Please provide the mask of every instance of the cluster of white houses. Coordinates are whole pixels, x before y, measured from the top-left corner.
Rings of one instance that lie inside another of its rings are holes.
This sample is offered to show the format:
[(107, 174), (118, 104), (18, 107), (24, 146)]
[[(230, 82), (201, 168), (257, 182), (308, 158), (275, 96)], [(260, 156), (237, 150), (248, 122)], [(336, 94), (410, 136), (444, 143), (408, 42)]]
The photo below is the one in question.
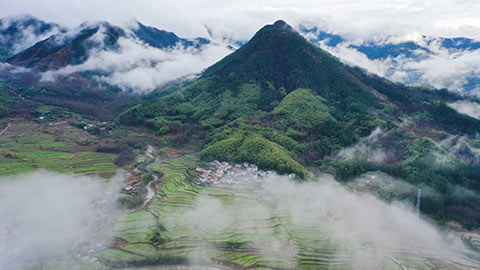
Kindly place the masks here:
[(194, 180), (196, 184), (203, 185), (214, 184), (214, 185), (222, 183), (230, 184), (237, 180), (242, 180), (249, 181), (261, 178), (271, 174), (273, 172), (267, 171), (259, 170), (256, 165), (247, 163), (232, 165), (227, 162), (220, 162), (217, 159), (209, 163), (207, 169), (201, 168), (196, 168), (196, 171), (200, 174), (198, 178)]

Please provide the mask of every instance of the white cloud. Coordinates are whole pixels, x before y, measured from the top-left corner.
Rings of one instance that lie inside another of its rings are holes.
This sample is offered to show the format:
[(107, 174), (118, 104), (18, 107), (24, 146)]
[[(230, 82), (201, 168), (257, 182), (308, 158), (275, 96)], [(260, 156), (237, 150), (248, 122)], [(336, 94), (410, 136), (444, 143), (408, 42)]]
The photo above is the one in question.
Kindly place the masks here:
[[(334, 47), (327, 46), (325, 42), (320, 42), (318, 45), (336, 56), (344, 62), (350, 65), (359, 66), (375, 74), (389, 79), (396, 82), (407, 84), (422, 85), (428, 85), (438, 88), (445, 88), (456, 92), (460, 92), (464, 91), (464, 85), (467, 84), (469, 78), (476, 77), (480, 77), (480, 51), (455, 51), (440, 47), (438, 40), (428, 43), (425, 37), (421, 39), (416, 40), (417, 44), (424, 46), (429, 52), (420, 49), (413, 52), (418, 56), (411, 58), (402, 54), (396, 57), (389, 56), (384, 59), (369, 59), (366, 55), (354, 48), (349, 47), (356, 42), (346, 41), (341, 43)], [(472, 89), (470, 93), (475, 94), (480, 90)], [(388, 43), (392, 40), (388, 38)]]
[(354, 145), (343, 149), (338, 152), (335, 157), (337, 159), (344, 160), (348, 160), (356, 158), (358, 159), (376, 163), (382, 163), (390, 161), (397, 159), (393, 156), (396, 154), (392, 151), (384, 148), (379, 141), (387, 139), (390, 135), (391, 131), (386, 132), (381, 130), (380, 128), (376, 128), (369, 136), (362, 138)]
[(175, 80), (198, 74), (205, 68), (214, 63), (232, 51), (228, 49), (226, 44), (214, 43), (202, 47), (202, 49), (177, 47), (173, 49), (168, 49), (164, 50), (151, 47), (140, 41), (132, 38), (120, 38), (118, 41), (119, 48), (116, 50), (103, 50), (96, 48), (92, 49), (89, 53), (89, 57), (85, 63), (78, 65), (71, 65), (58, 70), (44, 72), (42, 75), (42, 81), (50, 81), (54, 80), (59, 76), (69, 75), (76, 72), (91, 71), (96, 71), (105, 75), (100, 75), (96, 77), (97, 80), (114, 85), (126, 90), (132, 90), (136, 93), (145, 93)]
[[(320, 238), (322, 242), (335, 243), (336, 247), (330, 256), (351, 264), (352, 269), (380, 269), (385, 260), (396, 264), (397, 269), (405, 269), (408, 261), (408, 268), (423, 267), (428, 260), (448, 258), (452, 266), (464, 262), (468, 265), (473, 265), (477, 262), (465, 262), (460, 253), (466, 249), (458, 240), (445, 235), (410, 210), (414, 207), (397, 202), (386, 203), (366, 194), (350, 192), (327, 175), (315, 181), (299, 183), (280, 177), (267, 177), (257, 184), (252, 182), (248, 185), (242, 180), (230, 187), (224, 187), (226, 192), (234, 194), (248, 194), (248, 196), (231, 196), (231, 200), (223, 200), (204, 192), (200, 194), (192, 209), (170, 213), (165, 217), (171, 225), (190, 229), (190, 234), (204, 240), (205, 235), (213, 236), (234, 230), (237, 237), (243, 236), (250, 241), (245, 243), (246, 249), (265, 256), (265, 264), (274, 254), (275, 262), (294, 269), (298, 264), (298, 258), (311, 250), (310, 243), (316, 243)], [(376, 181), (380, 186), (395, 185), (404, 189), (405, 193), (416, 193), (416, 188), (383, 174), (376, 174)], [(266, 228), (272, 228), (272, 221), (276, 224), (281, 224), (286, 233), (274, 233)], [(213, 250), (219, 247), (210, 239), (199, 250)], [(296, 245), (296, 237), (308, 236), (309, 241)], [(208, 258), (206, 252), (198, 252), (193, 255)], [(429, 189), (424, 188), (426, 198)]]
[(73, 27), (84, 21), (91, 20), (107, 20), (117, 24), (124, 24), (136, 19), (148, 24), (173, 31), (183, 36), (207, 36), (206, 26), (223, 36), (228, 36), (238, 40), (246, 40), (260, 27), (281, 18), (294, 25), (307, 21), (325, 24), (330, 28), (355, 37), (376, 36), (388, 34), (407, 36), (415, 32), (430, 35), (466, 35), (480, 38), (480, 16), (479, 18), (480, 6), (476, 0), (443, 0), (418, 2), (413, 0), (393, 1), (369, 0), (362, 1), (344, 0), (340, 1), (328, 0), (317, 1), (309, 0), (300, 2), (292, 0), (269, 1), (265, 0), (227, 1), (212, 0), (202, 1), (180, 0), (174, 2), (141, 0), (136, 1), (120, 0), (96, 1), (92, 0), (74, 1), (45, 0), (40, 2), (32, 0), (15, 0), (3, 5), (0, 16), (16, 15), (27, 12), (44, 19), (53, 20)]
[[(46, 0), (41, 2), (30, 0), (16, 0), (4, 5), (0, 11), (0, 16), (12, 16), (27, 12), (42, 19), (74, 27), (85, 21), (98, 21), (105, 20), (121, 26), (131, 26), (134, 20), (138, 20), (146, 24), (171, 31), (182, 37), (210, 37), (214, 39), (247, 40), (261, 27), (278, 19), (283, 19), (297, 28), (302, 24), (306, 23), (340, 35), (350, 40), (338, 48), (326, 48), (347, 63), (361, 66), (371, 72), (398, 82), (410, 84), (427, 84), (436, 87), (459, 91), (470, 76), (480, 76), (480, 51), (453, 53), (447, 50), (441, 50), (437, 43), (425, 44), (424, 35), (450, 37), (462, 36), (480, 39), (480, 6), (476, 0), (442, 0), (421, 2), (410, 0), (393, 1), (367, 0), (361, 2), (350, 0), (295, 1), (291, 0), (269, 1), (265, 0), (227, 1), (211, 0), (203, 1), (179, 0), (174, 2), (141, 0), (133, 2), (126, 0), (117, 0), (97, 1), (91, 0), (73, 1)], [(139, 92), (144, 92), (170, 80), (198, 72), (209, 65), (219, 60), (229, 52), (221, 46), (210, 45), (203, 53), (175, 50), (168, 54), (145, 48), (140, 45), (123, 44), (125, 56), (102, 52), (94, 53), (97, 59), (90, 59), (84, 65), (67, 68), (55, 74), (67, 73), (71, 70), (87, 70), (91, 67), (108, 66), (118, 73), (99, 78), (104, 81), (126, 88), (139, 88)], [(424, 58), (413, 60), (402, 56), (380, 60), (371, 60), (355, 50), (346, 46), (351, 43), (358, 43), (362, 41), (389, 42), (397, 43), (408, 40), (416, 41), (433, 51)], [(113, 68), (111, 61), (115, 60), (123, 62)], [(147, 52), (156, 60), (149, 61), (146, 56)], [(100, 67), (101, 71), (106, 71), (106, 67)], [(133, 64), (140, 64), (135, 69)]]
[(448, 104), (450, 107), (456, 110), (460, 113), (467, 115), (480, 120), (480, 104), (475, 102), (467, 101), (459, 101), (452, 103)]
[(99, 178), (86, 176), (79, 177), (43, 171), (36, 172), (0, 179), (0, 238), (0, 269), (24, 269), (22, 263), (38, 259), (52, 259), (70, 255), (71, 251), (85, 245), (94, 246), (108, 240), (104, 236), (100, 237), (99, 226), (105, 223), (111, 215), (119, 212), (115, 207), (115, 199), (120, 189), (118, 185), (120, 181), (124, 179), (124, 175), (118, 174), (108, 183)]
[[(62, 29), (56, 25), (52, 25), (51, 29), (42, 33), (39, 28), (42, 25), (28, 25), (26, 26), (20, 23), (17, 26), (19, 33), (16, 33), (14, 37), (17, 41), (13, 44), (12, 53), (14, 54), (32, 46), (36, 43), (45, 39), (53, 35), (60, 33)], [(12, 24), (15, 19), (19, 19), (18, 17), (9, 17), (1, 19), (2, 23), (1, 29), (7, 29)], [(6, 42), (10, 37), (0, 36), (0, 42)], [(30, 19), (30, 16), (21, 16), (20, 19), (24, 20)]]

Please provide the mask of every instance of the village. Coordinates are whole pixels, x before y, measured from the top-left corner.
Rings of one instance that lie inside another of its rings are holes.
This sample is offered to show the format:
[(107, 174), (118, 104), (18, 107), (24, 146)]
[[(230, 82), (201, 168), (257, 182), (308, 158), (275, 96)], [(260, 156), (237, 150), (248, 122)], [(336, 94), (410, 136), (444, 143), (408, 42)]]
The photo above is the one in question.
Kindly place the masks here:
[(260, 170), (255, 164), (250, 164), (246, 162), (245, 163), (232, 165), (227, 162), (221, 162), (217, 160), (208, 163), (208, 167), (205, 169), (200, 167), (195, 170), (200, 174), (198, 178), (193, 181), (199, 185), (212, 185), (225, 184), (232, 184), (236, 181), (256, 181), (260, 180), (265, 177), (273, 174), (273, 172)]

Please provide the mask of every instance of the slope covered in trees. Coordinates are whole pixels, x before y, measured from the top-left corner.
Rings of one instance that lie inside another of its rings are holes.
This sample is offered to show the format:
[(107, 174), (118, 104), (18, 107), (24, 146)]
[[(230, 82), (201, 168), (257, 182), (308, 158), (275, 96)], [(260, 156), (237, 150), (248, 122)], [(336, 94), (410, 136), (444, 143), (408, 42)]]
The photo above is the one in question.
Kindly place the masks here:
[[(413, 184), (430, 186), (442, 194), (447, 194), (450, 187), (457, 185), (473, 187), (479, 190), (480, 179), (473, 173), (478, 169), (478, 165), (462, 163), (460, 155), (451, 154), (440, 142), (452, 136), (464, 136), (471, 145), (475, 145), (475, 133), (480, 130), (480, 121), (455, 111), (445, 104), (462, 98), (443, 90), (435, 90), (418, 87), (407, 87), (367, 73), (358, 68), (347, 66), (331, 55), (307, 41), (282, 20), (274, 24), (265, 26), (245, 45), (206, 70), (201, 77), (180, 89), (170, 89), (165, 92), (157, 92), (119, 115), (118, 119), (125, 124), (144, 124), (156, 129), (159, 135), (167, 135), (175, 143), (184, 143), (193, 138), (199, 141), (202, 149), (201, 155), (204, 160), (218, 159), (238, 162), (245, 161), (257, 163), (264, 168), (276, 170), (282, 173), (294, 173), (305, 179), (310, 175), (305, 168), (314, 167), (335, 173), (339, 179), (347, 180), (367, 171), (381, 170), (404, 179)], [(385, 149), (389, 152), (385, 158), (373, 160), (364, 158), (355, 151), (347, 156), (339, 156), (339, 150), (349, 147), (354, 147), (372, 135), (376, 129), (389, 134), (375, 141), (372, 147)], [(439, 217), (449, 216), (447, 209), (455, 203), (443, 200), (436, 203), (429, 213)], [(429, 158), (436, 155), (445, 155), (451, 164), (447, 166), (436, 166)], [(471, 203), (468, 212), (480, 208), (478, 200)], [(480, 216), (474, 215), (467, 220), (480, 224)]]

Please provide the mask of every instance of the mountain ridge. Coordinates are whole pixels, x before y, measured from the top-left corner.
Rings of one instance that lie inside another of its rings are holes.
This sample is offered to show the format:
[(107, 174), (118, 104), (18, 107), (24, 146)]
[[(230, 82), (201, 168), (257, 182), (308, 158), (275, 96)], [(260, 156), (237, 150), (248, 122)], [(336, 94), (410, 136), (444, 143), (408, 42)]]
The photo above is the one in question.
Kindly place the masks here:
[[(310, 43), (284, 22), (278, 21), (259, 30), (248, 43), (207, 69), (198, 80), (177, 91), (134, 107), (120, 115), (119, 119), (125, 123), (145, 123), (152, 126), (161, 135), (176, 127), (177, 132), (192, 132), (181, 127), (193, 127), (213, 131), (214, 135), (208, 139), (202, 155), (207, 160), (215, 158), (236, 161), (249, 161), (285, 172), (292, 170), (305, 178), (307, 174), (288, 158), (295, 159), (303, 164), (319, 162), (337, 150), (350, 145), (369, 134), (379, 127), (386, 129), (398, 128), (400, 137), (406, 140), (413, 140), (405, 137), (407, 130), (402, 127), (401, 118), (427, 111), (432, 117), (411, 131), (420, 133), (424, 128), (471, 134), (480, 128), (480, 121), (457, 113), (443, 102), (461, 98), (448, 92), (404, 86), (367, 73), (360, 69), (343, 64), (335, 57)], [(259, 149), (285, 157), (282, 162), (290, 164), (288, 168), (279, 168), (270, 160), (261, 160), (256, 153)], [(320, 113), (310, 122), (304, 120), (316, 113)], [(299, 111), (298, 100), (303, 100), (300, 104), (308, 104)], [(302, 126), (294, 123), (302, 118)], [(240, 153), (232, 149), (243, 149)]]

